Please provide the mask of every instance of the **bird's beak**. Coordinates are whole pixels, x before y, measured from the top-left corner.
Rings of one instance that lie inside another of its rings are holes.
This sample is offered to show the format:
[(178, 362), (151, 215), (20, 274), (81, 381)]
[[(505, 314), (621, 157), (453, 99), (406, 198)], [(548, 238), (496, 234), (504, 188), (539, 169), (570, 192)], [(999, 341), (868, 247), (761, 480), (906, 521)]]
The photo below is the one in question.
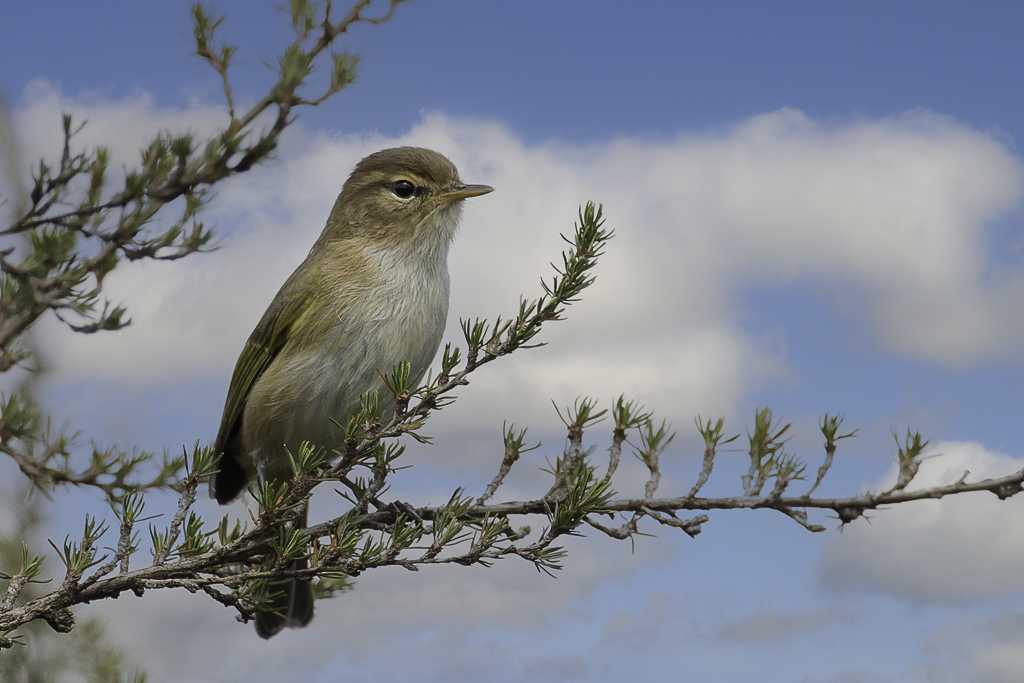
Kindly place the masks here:
[(471, 185), (461, 184), (441, 194), (438, 198), (449, 201), (453, 201), (483, 195), (492, 192), (494, 188), (486, 185)]

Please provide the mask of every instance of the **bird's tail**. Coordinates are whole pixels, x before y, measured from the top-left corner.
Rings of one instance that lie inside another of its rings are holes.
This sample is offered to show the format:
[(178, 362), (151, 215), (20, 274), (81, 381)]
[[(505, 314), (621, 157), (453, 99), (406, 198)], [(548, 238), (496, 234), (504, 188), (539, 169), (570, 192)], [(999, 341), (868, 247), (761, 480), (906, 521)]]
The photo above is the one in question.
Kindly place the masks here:
[[(261, 638), (268, 639), (277, 634), (285, 627), (298, 628), (306, 626), (313, 619), (313, 597), (310, 582), (295, 578), (271, 582), (272, 600), (267, 610), (257, 613), (255, 619), (256, 631)], [(297, 570), (308, 567), (308, 561), (304, 558), (294, 562), (290, 568)], [(296, 528), (304, 528), (306, 524), (306, 512), (304, 511), (295, 522)]]

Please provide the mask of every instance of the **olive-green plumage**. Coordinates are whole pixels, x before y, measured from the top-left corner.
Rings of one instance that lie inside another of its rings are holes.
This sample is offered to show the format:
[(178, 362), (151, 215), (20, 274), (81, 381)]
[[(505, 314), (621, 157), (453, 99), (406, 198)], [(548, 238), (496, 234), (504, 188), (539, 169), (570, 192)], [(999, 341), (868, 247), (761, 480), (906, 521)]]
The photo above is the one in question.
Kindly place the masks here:
[[(236, 498), (256, 476), (263, 481), (289, 480), (292, 474), (287, 452), (297, 453), (303, 440), (328, 449), (341, 446), (343, 432), (330, 422), (331, 417), (343, 423), (360, 409), (360, 397), (367, 392), (384, 388), (377, 371), (388, 372), (401, 361), (410, 361), (413, 382), (423, 377), (438, 348), (447, 316), (449, 289), (447, 252), (456, 229), (463, 199), (493, 191), (489, 186), (462, 184), (454, 165), (442, 155), (424, 148), (403, 147), (380, 151), (361, 160), (345, 183), (322, 233), (304, 261), (286, 281), (249, 338), (237, 362), (230, 385), (215, 448), (221, 456), (219, 470), (210, 483), (213, 496), (223, 504)], [(308, 583), (292, 581), (270, 610), (257, 616), (257, 632), (268, 638), (285, 626), (303, 626), (312, 618), (312, 600)], [(386, 409), (391, 396), (385, 389), (379, 396)]]

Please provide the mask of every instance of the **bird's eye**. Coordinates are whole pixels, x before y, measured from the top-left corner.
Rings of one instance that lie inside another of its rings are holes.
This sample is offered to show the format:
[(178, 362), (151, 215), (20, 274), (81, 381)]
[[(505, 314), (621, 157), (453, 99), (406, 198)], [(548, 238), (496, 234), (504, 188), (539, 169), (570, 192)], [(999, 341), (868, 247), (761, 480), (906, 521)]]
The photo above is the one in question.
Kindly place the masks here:
[(415, 194), (416, 188), (410, 181), (404, 180), (398, 180), (393, 183), (391, 189), (394, 195), (401, 199), (407, 199), (411, 197)]

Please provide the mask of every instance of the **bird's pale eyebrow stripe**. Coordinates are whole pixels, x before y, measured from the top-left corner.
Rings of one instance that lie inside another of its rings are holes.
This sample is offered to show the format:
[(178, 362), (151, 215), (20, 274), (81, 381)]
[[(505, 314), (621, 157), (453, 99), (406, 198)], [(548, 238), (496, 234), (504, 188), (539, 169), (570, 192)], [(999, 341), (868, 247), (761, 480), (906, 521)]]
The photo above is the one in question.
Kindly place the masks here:
[(423, 177), (415, 173), (409, 172), (392, 174), (386, 176), (389, 182), (393, 183), (401, 180), (405, 180), (410, 182), (417, 186), (428, 185), (429, 181)]

